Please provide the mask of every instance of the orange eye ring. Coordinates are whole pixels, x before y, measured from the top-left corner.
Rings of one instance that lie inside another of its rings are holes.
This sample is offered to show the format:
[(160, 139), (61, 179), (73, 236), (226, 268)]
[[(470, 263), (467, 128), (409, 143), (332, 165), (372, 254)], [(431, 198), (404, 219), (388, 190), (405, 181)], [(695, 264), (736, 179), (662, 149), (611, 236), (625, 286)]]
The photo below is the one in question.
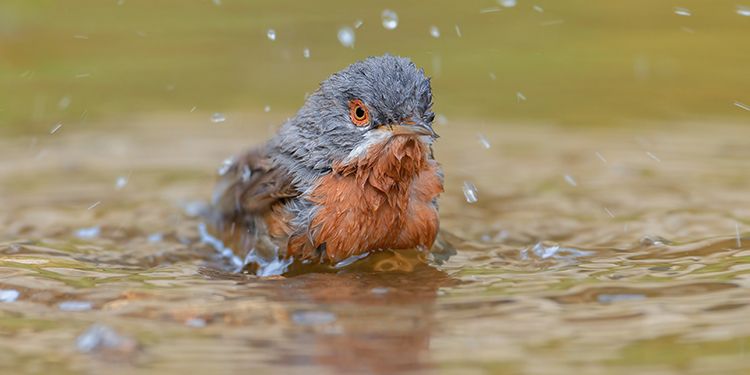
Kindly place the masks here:
[(365, 105), (362, 101), (358, 99), (353, 100), (349, 101), (350, 116), (351, 120), (354, 125), (359, 127), (366, 126), (370, 123), (370, 118), (369, 111)]

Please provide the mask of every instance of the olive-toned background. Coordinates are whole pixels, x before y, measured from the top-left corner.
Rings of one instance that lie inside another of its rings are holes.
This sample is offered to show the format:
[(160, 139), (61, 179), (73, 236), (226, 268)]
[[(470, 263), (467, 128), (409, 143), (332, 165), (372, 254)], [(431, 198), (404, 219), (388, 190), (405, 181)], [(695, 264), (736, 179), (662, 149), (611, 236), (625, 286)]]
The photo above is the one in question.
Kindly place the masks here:
[[(358, 59), (387, 52), (410, 57), (433, 77), (437, 111), (448, 118), (540, 122), (594, 126), (622, 126), (638, 121), (666, 120), (710, 122), (715, 119), (746, 122), (750, 114), (734, 102), (750, 103), (750, 53), (747, 48), (750, 17), (740, 15), (737, 1), (684, 0), (677, 3), (647, 0), (615, 1), (519, 1), (515, 7), (506, 8), (493, 1), (388, 1), (366, 2), (337, 1), (147, 0), (4, 0), (0, 4), (0, 134), (47, 132), (60, 121), (68, 127), (92, 127), (152, 113), (192, 114), (207, 119), (214, 112), (262, 112), (267, 105), (282, 118), (291, 115), (324, 77)], [(353, 25), (361, 19), (353, 49), (343, 47), (336, 38), (338, 28)], [(400, 20), (396, 30), (386, 30), (381, 23), (381, 11), (387, 8), (396, 11)], [(676, 15), (675, 6), (690, 9), (691, 16)], [(433, 38), (428, 31), (432, 25), (439, 27), (440, 38)], [(278, 33), (275, 42), (265, 36), (269, 27)], [(304, 59), (303, 48), (309, 48), (311, 57)], [(528, 100), (519, 100), (518, 91)]]

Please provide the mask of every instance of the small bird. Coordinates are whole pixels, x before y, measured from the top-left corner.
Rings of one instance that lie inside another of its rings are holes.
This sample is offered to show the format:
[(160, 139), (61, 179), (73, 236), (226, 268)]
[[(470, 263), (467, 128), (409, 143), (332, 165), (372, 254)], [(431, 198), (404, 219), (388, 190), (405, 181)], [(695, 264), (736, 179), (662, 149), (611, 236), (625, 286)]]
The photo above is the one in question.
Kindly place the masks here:
[(212, 222), (221, 239), (248, 263), (267, 264), (274, 261), (334, 264), (350, 257), (385, 249), (429, 249), (435, 241), (439, 227), (437, 198), (443, 190), (443, 172), (433, 156), (432, 145), (438, 136), (433, 129), (432, 97), (430, 79), (407, 58), (385, 55), (359, 61), (332, 75), (309, 97), (295, 116), (287, 121), (273, 138), (263, 145), (234, 158), (223, 170), (214, 192)]

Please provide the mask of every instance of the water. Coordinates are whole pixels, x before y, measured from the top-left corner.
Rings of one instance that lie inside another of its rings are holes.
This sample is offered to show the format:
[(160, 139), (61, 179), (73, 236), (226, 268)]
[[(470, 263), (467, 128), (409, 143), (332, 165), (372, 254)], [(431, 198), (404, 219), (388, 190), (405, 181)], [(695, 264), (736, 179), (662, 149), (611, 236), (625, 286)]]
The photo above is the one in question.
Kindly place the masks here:
[(354, 48), (355, 37), (354, 30), (350, 27), (343, 27), (338, 30), (337, 37), (341, 45), (348, 48)]
[(385, 9), (381, 14), (381, 18), (383, 27), (388, 30), (393, 30), (397, 28), (398, 24), (398, 17), (397, 13), (389, 9)]
[[(13, 340), (2, 341), (5, 368), (58, 371), (120, 369), (124, 371), (295, 371), (297, 365), (309, 370), (419, 371), (443, 367), (457, 372), (486, 370), (502, 373), (574, 373), (584, 366), (592, 372), (697, 373), (710, 364), (712, 371), (731, 373), (750, 369), (748, 312), (750, 301), (750, 249), (746, 230), (750, 213), (743, 203), (750, 177), (740, 172), (750, 167), (750, 133), (746, 127), (715, 123), (708, 134), (701, 125), (663, 124), (616, 130), (573, 130), (549, 125), (529, 126), (504, 123), (464, 123), (457, 119), (442, 127), (435, 153), (446, 169), (446, 190), (440, 202), (443, 234), (460, 252), (440, 267), (419, 266), (406, 273), (362, 273), (355, 270), (267, 279), (229, 272), (225, 260), (199, 238), (200, 218), (186, 214), (183, 206), (209, 199), (215, 163), (230, 151), (242, 149), (249, 141), (236, 137), (237, 129), (206, 126), (204, 114), (164, 122), (162, 117), (147, 118), (105, 132), (65, 132), (43, 146), (52, 157), (36, 160), (21, 140), (3, 140), (0, 155), (2, 176), (0, 258), (4, 302), (2, 328)], [(460, 187), (465, 179), (483, 191), (478, 202), (467, 204)], [(263, 120), (247, 116), (238, 119), (250, 134), (264, 134)], [(119, 173), (132, 174), (127, 189), (117, 190), (111, 183)], [(563, 169), (584, 183), (572, 190), (559, 175)], [(477, 147), (476, 131), (493, 138), (493, 148)], [(76, 229), (99, 227), (98, 236), (77, 238)], [(659, 164), (642, 153), (646, 144), (663, 159)], [(91, 201), (102, 201), (97, 210), (86, 210)]]
[(675, 14), (679, 16), (683, 16), (687, 17), (692, 15), (692, 13), (689, 9), (682, 7), (675, 7), (673, 11), (674, 11)]
[(226, 121), (226, 116), (222, 113), (216, 112), (211, 115), (210, 119), (212, 123), (222, 123)]
[(433, 25), (434, 26), (430, 26), (429, 31), (430, 35), (434, 38), (439, 38), (440, 36), (440, 31), (438, 27)]
[(266, 33), (267, 38), (271, 41), (275, 41), (276, 39), (276, 31), (273, 29), (268, 29)]

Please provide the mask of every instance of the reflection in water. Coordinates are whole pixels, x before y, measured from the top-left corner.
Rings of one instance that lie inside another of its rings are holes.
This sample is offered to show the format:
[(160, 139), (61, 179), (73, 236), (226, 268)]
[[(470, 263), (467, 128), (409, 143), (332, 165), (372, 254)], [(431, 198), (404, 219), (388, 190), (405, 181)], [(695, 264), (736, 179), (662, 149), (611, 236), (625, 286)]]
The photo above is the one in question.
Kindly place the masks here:
[(399, 370), (416, 370), (426, 366), (425, 359), (433, 329), (436, 324), (434, 316), (435, 302), (438, 288), (452, 285), (457, 282), (443, 272), (427, 266), (422, 266), (409, 273), (391, 272), (376, 273), (308, 274), (285, 280), (275, 280), (262, 282), (275, 301), (293, 303), (294, 309), (283, 311), (290, 323), (299, 327), (291, 331), (289, 338), (299, 345), (311, 348), (310, 358), (300, 357), (299, 353), (283, 353), (277, 360), (279, 364), (294, 363), (300, 365), (314, 363), (349, 373), (355, 371), (390, 373)]

